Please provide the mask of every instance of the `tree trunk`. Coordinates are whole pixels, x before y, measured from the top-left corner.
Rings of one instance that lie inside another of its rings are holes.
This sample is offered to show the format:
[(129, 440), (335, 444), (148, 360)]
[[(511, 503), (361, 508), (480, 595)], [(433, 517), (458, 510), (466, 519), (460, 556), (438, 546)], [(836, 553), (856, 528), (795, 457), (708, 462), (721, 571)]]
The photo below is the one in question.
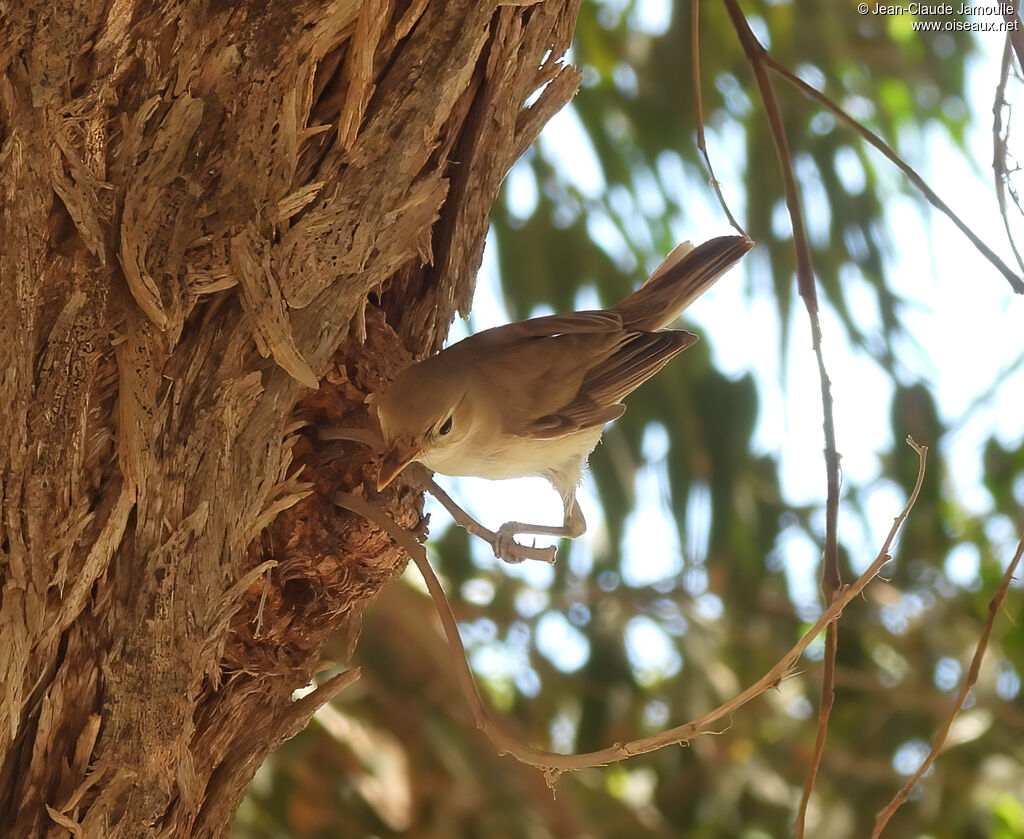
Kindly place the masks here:
[[(438, 349), (455, 310), (467, 311), (492, 203), (505, 172), (577, 86), (577, 71), (563, 64), (579, 0), (548, 0), (523, 7), (476, 0), (300, 0), (294, 3), (47, 0), (0, 9), (0, 212), (0, 797), (0, 823), (10, 836), (223, 836), (251, 777), (265, 756), (348, 681), (344, 673), (300, 701), (291, 697), (316, 674), (324, 638), (339, 627), (355, 635), (362, 607), (403, 568), (405, 557), (371, 525), (332, 507), (332, 491), (370, 484), (375, 474), (368, 452), (355, 445), (322, 445), (303, 423), (368, 424), (366, 397), (413, 357)], [(397, 488), (381, 500), (401, 524), (419, 527), (418, 498)]]

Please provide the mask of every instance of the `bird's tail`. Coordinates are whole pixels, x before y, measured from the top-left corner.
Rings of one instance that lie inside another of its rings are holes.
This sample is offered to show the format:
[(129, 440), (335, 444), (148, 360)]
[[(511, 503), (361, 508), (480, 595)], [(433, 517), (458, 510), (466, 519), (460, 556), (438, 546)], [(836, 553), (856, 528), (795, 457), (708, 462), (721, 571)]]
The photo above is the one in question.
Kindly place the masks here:
[(714, 238), (695, 247), (688, 241), (676, 247), (638, 290), (610, 310), (621, 317), (624, 327), (644, 331), (654, 331), (669, 324), (673, 320), (735, 263), (755, 245), (747, 236), (730, 235)]

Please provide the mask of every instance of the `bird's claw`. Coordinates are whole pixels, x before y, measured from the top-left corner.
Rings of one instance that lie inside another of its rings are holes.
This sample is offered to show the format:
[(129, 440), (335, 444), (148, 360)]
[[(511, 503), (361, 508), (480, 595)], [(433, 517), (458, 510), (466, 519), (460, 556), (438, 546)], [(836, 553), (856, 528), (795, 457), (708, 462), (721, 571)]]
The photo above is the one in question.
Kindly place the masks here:
[(536, 544), (536, 539), (532, 539), (532, 546), (528, 546), (518, 542), (515, 538), (516, 534), (528, 530), (528, 527), (518, 522), (507, 522), (498, 529), (491, 544), (496, 557), (511, 564), (518, 564), (528, 559), (551, 563), (555, 562), (556, 550), (554, 546), (539, 549)]
[(514, 539), (516, 531), (512, 522), (508, 522), (499, 527), (492, 547), (496, 558), (512, 564), (520, 564), (525, 558), (516, 550), (523, 547)]

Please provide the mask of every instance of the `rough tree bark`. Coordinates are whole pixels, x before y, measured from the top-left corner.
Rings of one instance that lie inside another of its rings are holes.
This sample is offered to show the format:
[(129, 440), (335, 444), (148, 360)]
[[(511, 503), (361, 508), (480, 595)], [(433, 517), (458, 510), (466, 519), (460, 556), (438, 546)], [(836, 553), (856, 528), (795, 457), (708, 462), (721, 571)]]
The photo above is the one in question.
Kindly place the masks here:
[[(0, 3), (0, 794), (0, 834), (21, 837), (221, 836), (262, 759), (344, 684), (344, 675), (298, 703), (291, 696), (315, 674), (326, 634), (343, 627), (355, 634), (361, 608), (406, 562), (380, 532), (330, 506), (332, 489), (367, 486), (374, 473), (366, 452), (354, 446), (323, 447), (302, 427), (306, 422), (367, 423), (365, 398), (412, 357), (438, 349), (455, 310), (467, 310), (492, 202), (505, 172), (578, 85), (578, 73), (563, 63), (579, 0), (506, 5), (489, 0), (247, 0), (30, 0)], [(406, 526), (419, 527), (418, 499), (398, 488), (384, 502)]]

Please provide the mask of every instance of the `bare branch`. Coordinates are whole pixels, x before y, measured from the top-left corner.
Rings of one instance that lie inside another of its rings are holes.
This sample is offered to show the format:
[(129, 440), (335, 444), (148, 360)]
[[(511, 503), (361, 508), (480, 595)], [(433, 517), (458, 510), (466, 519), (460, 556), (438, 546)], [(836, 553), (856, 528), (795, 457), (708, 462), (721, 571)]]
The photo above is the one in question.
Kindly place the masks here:
[[(798, 288), (807, 310), (811, 329), (813, 350), (817, 363), (822, 404), (827, 494), (826, 499), (826, 519), (822, 577), (822, 589), (826, 604), (832, 604), (842, 588), (838, 547), (838, 524), (839, 496), (841, 484), (831, 384), (824, 361), (812, 256), (787, 138), (781, 113), (766, 65), (767, 52), (754, 36), (736, 0), (726, 0), (726, 8), (755, 76), (779, 160), (793, 232)], [(838, 627), (833, 624), (828, 626), (816, 745), (799, 809), (795, 830), (797, 839), (802, 839), (806, 810), (823, 753), (831, 709), (834, 701), (834, 672), (838, 642)]]
[(792, 223), (793, 231), (798, 289), (809, 311), (817, 311), (818, 307), (810, 248), (803, 217), (803, 212), (782, 117), (770, 78), (766, 70), (767, 53), (752, 32), (736, 0), (725, 0), (725, 6), (741, 44), (751, 65), (765, 109), (770, 131), (777, 154), (783, 179), (786, 202)]
[(807, 97), (824, 106), (896, 166), (933, 206), (949, 218), (988, 261), (1002, 273), (1016, 294), (1024, 293), (1024, 281), (990, 249), (928, 185), (920, 175), (908, 164), (882, 139), (851, 116), (830, 98), (805, 82), (776, 60), (768, 52), (763, 52), (762, 58), (767, 67), (803, 92)]
[(840, 617), (844, 608), (857, 597), (890, 558), (889, 552), (893, 541), (917, 500), (925, 474), (927, 447), (919, 446), (908, 436), (907, 441), (919, 456), (919, 468), (915, 485), (905, 506), (894, 522), (875, 560), (855, 582), (843, 589), (809, 630), (763, 677), (732, 699), (697, 719), (650, 736), (587, 753), (568, 755), (537, 749), (521, 743), (491, 718), (476, 686), (450, 604), (426, 557), (425, 549), (405, 530), (392, 521), (380, 507), (348, 493), (338, 492), (334, 498), (337, 504), (370, 520), (386, 531), (410, 555), (423, 577), (436, 608), (453, 657), (457, 680), (471, 710), (476, 724), (501, 752), (510, 754), (521, 762), (544, 769), (548, 782), (553, 784), (562, 772), (610, 764), (672, 745), (680, 744), (707, 733), (713, 733), (717, 724), (764, 692), (776, 686), (795, 666), (801, 655), (822, 631)]
[(697, 141), (697, 146), (703, 157), (708, 170), (709, 180), (721, 207), (733, 228), (743, 235), (747, 235), (733, 215), (721, 191), (719, 182), (715, 174), (707, 148), (704, 127), (703, 106), (701, 84), (700, 44), (699, 39), (699, 18), (700, 0), (693, 0), (691, 7), (691, 47)]
[[(1000, 79), (997, 85), (993, 106), (993, 169), (996, 194), (1000, 212), (1009, 243), (1020, 268), (1024, 273), (1024, 261), (1018, 249), (1009, 223), (1007, 199), (1006, 194), (1011, 175), (1007, 167), (1009, 130), (1009, 120), (1003, 127), (1003, 111), (1008, 107), (1005, 94), (1009, 78), (1009, 72), (1012, 65), (1011, 41), (1008, 33), (1001, 64)], [(1014, 202), (1020, 212), (1020, 204), (1014, 195)]]
[(807, 810), (817, 776), (823, 757), (831, 711), (834, 703), (835, 665), (838, 647), (838, 639), (837, 624), (833, 623), (826, 629), (826, 634), (821, 693), (814, 750), (803, 789), (796, 819), (794, 825), (794, 836), (798, 839), (802, 839), (805, 832)]
[(877, 814), (872, 839), (879, 837), (894, 813), (907, 799), (911, 790), (929, 769), (940, 753), (947, 739), (953, 723), (960, 712), (969, 692), (976, 683), (979, 675), (981, 663), (987, 648), (996, 615), (1006, 596), (1010, 584), (1024, 553), (1024, 536), (1022, 536), (1015, 553), (1004, 574), (1000, 585), (989, 603), (988, 616), (976, 646), (969, 670), (944, 725), (937, 734), (933, 747), (916, 772), (881, 811)]
[(785, 188), (787, 205), (792, 223), (796, 258), (798, 287), (807, 309), (811, 327), (813, 347), (818, 365), (823, 412), (823, 423), (827, 480), (826, 528), (822, 587), (828, 603), (842, 585), (839, 571), (837, 530), (840, 478), (830, 380), (824, 362), (813, 263), (802, 207), (780, 109), (766, 69), (767, 54), (750, 29), (736, 0), (726, 0), (726, 7), (755, 75), (779, 160)]

